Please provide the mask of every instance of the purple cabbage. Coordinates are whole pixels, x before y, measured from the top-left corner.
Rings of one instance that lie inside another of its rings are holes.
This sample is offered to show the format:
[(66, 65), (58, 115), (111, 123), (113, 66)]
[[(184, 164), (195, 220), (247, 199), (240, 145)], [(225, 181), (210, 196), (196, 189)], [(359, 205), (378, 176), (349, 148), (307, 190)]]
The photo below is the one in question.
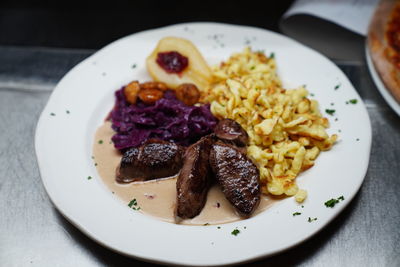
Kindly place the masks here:
[(138, 147), (146, 140), (150, 138), (155, 138), (173, 142), (182, 145), (187, 146), (197, 141), (203, 136), (212, 132), (217, 123), (217, 119), (211, 114), (209, 104), (198, 106), (187, 106), (176, 98), (174, 91), (166, 91), (163, 98), (159, 100), (153, 105), (147, 105), (139, 101), (134, 106), (127, 102), (124, 93), (124, 87), (115, 92), (116, 99), (114, 108), (110, 115), (112, 124), (112, 128), (116, 133), (112, 138), (115, 148), (122, 150), (132, 147)]

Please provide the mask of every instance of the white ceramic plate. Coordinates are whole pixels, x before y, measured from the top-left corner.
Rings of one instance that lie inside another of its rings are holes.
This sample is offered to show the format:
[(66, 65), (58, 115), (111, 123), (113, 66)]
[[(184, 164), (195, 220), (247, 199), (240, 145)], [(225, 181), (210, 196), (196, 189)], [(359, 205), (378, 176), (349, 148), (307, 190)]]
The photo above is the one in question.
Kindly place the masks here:
[(380, 77), (376, 70), (374, 65), (370, 54), (370, 50), (367, 44), (366, 45), (365, 51), (367, 64), (371, 75), (375, 84), (378, 89), (378, 90), (389, 106), (396, 112), (399, 117), (400, 115), (400, 105), (386, 87)]
[[(148, 261), (171, 264), (194, 265), (222, 265), (248, 261), (280, 252), (302, 242), (319, 231), (341, 212), (354, 196), (362, 184), (368, 166), (371, 142), (371, 128), (368, 115), (361, 99), (347, 78), (335, 65), (322, 55), (282, 35), (256, 28), (213, 23), (191, 23), (171, 26), (130, 35), (112, 43), (85, 60), (74, 68), (59, 82), (43, 112), (38, 123), (35, 143), (37, 156), (43, 183), (53, 203), (64, 216), (84, 233), (101, 244), (120, 253)], [(256, 50), (264, 50), (267, 55), (274, 51), (281, 79), (289, 89), (306, 83), (307, 88), (320, 103), (321, 110), (336, 109), (334, 116), (326, 114), (332, 123), (328, 133), (339, 133), (339, 140), (332, 150), (321, 154), (315, 166), (298, 177), (299, 185), (310, 193), (303, 208), (291, 198), (286, 199), (264, 212), (247, 220), (221, 225), (220, 230), (215, 226), (182, 226), (159, 221), (132, 210), (110, 193), (98, 176), (91, 157), (94, 134), (112, 107), (114, 91), (134, 79), (144, 81), (149, 79), (144, 62), (160, 38), (165, 36), (178, 36), (192, 40), (208, 61), (213, 64), (227, 58), (232, 52), (241, 51), (247, 44)], [(324, 201), (344, 195), (345, 199), (333, 208), (324, 207)], [(358, 104), (345, 104), (351, 99), (358, 99)], [(241, 231), (236, 237), (230, 233), (236, 228)], [(293, 212), (302, 212), (299, 216), (293, 216)], [(318, 219), (308, 223), (308, 217)], [(94, 179), (88, 180), (89, 175)]]

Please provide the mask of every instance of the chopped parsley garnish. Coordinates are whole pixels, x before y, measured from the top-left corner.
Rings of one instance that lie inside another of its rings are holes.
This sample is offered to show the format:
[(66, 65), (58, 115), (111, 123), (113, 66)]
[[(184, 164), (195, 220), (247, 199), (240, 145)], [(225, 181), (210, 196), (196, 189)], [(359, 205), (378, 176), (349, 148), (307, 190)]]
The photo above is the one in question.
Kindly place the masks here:
[(98, 163), (95, 163), (94, 166), (98, 166)]
[(316, 216), (315, 218), (308, 217), (308, 222), (310, 223), (317, 220)]
[(134, 199), (130, 201), (128, 205), (129, 207), (136, 206), (137, 205), (137, 201), (138, 200)]
[(231, 233), (232, 235), (237, 236), (240, 232), (240, 230), (236, 229), (234, 229)]
[(333, 198), (329, 200), (324, 203), (326, 207), (328, 207), (332, 208), (341, 201), (345, 200), (344, 199), (344, 197), (342, 196), (338, 197), (340, 198), (334, 199)]
[(352, 99), (348, 101), (350, 102), (349, 103), (353, 104), (357, 104), (358, 100), (356, 99)]
[(310, 93), (310, 96), (312, 97), (316, 96), (312, 93)]
[(218, 225), (217, 229), (221, 229), (220, 225), (219, 227)]
[(299, 212), (295, 212), (294, 211), (293, 216), (297, 216), (302, 214)]
[(103, 140), (100, 140), (99, 139), (98, 144), (103, 144)]
[(335, 86), (334, 89), (336, 90), (340, 88), (341, 84), (339, 84)]
[(333, 115), (335, 112), (335, 110), (333, 109), (326, 109), (325, 112), (330, 115)]
[(53, 113), (50, 113), (51, 116), (55, 116), (56, 114), (52, 112)]
[(133, 69), (137, 67), (136, 63), (135, 65), (134, 63), (132, 66)]
[(253, 66), (249, 68), (251, 69), (249, 70), (254, 70), (255, 68), (255, 66)]
[(271, 52), (269, 56), (269, 58), (273, 59), (274, 57), (275, 59), (275, 53), (273, 52)]
[(301, 208), (304, 208), (304, 205), (301, 205)]
[(356, 141), (359, 141), (361, 139), (357, 138)]
[(137, 206), (138, 204), (136, 199), (135, 198), (129, 202), (128, 206), (134, 210), (140, 210), (140, 207)]
[(88, 181), (89, 180), (93, 178), (90, 176), (87, 177)]
[(203, 224), (203, 226), (207, 226), (211, 224), (208, 223), (204, 223), (206, 224)]
[(70, 111), (68, 110), (65, 111), (67, 112), (65, 113), (70, 114)]

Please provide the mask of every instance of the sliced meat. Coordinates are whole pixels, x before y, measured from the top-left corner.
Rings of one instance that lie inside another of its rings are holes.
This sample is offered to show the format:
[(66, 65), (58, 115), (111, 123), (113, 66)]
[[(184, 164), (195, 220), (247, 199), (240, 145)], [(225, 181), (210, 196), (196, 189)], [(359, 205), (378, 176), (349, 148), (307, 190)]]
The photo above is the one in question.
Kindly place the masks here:
[(220, 120), (214, 130), (215, 135), (219, 138), (225, 141), (229, 141), (236, 145), (241, 147), (247, 145), (249, 137), (248, 136), (247, 132), (242, 128), (240, 124), (233, 120), (229, 119), (222, 119), (224, 120)]
[(149, 139), (141, 146), (137, 148), (132, 148), (127, 150), (122, 157), (120, 165), (117, 170), (116, 180), (121, 183), (127, 183), (135, 181), (141, 181), (172, 176), (177, 174), (182, 167), (183, 161), (184, 148), (174, 143), (155, 139)]
[(246, 217), (250, 216), (257, 207), (260, 201), (261, 192), (260, 189), (260, 181), (259, 172), (257, 168), (249, 158), (245, 154), (240, 152), (237, 148), (219, 141), (212, 145), (210, 156), (210, 164), (216, 178), (220, 185), (225, 196), (236, 209), (240, 215)]
[(209, 155), (213, 137), (207, 136), (201, 139), (186, 150), (183, 166), (177, 180), (177, 198), (176, 215), (181, 218), (192, 218), (198, 215), (204, 207), (206, 200), (208, 190), (210, 186), (212, 176), (209, 163)]

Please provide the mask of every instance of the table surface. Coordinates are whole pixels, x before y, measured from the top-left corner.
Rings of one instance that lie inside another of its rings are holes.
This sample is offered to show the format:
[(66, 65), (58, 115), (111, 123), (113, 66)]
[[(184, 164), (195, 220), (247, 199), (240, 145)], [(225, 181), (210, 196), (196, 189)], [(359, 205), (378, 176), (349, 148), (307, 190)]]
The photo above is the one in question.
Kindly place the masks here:
[[(48, 198), (41, 181), (34, 150), (34, 137), (37, 120), (54, 87), (61, 77), (76, 64), (94, 52), (90, 50), (80, 50), (4, 47), (0, 48), (0, 136), (0, 266), (123, 266), (128, 265), (151, 266), (152, 264), (138, 261), (115, 253), (99, 245), (87, 237), (73, 226), (57, 211)], [(365, 62), (335, 62), (349, 78), (365, 103), (372, 123), (373, 138), (370, 162), (364, 183), (357, 195), (345, 210), (323, 230), (307, 241), (281, 254), (245, 265), (248, 266), (384, 266), (400, 266), (400, 232), (399, 228), (400, 214), (400, 119), (383, 100), (370, 78)]]

